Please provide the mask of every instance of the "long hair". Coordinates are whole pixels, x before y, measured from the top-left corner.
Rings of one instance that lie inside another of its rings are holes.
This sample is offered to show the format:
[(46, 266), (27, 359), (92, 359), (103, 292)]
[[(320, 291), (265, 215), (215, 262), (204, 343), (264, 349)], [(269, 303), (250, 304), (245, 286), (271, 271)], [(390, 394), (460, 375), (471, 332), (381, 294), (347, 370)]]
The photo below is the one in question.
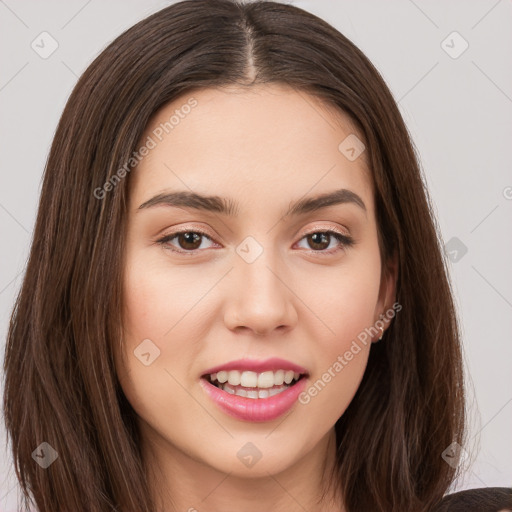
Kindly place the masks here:
[[(297, 7), (270, 1), (187, 0), (168, 7), (144, 19), (116, 38), (90, 65), (77, 82), (60, 119), (45, 168), (39, 206), (26, 273), (11, 316), (5, 354), (4, 416), (18, 479), (23, 490), (25, 508), (33, 497), (39, 511), (148, 512), (155, 510), (148, 491), (148, 469), (142, 459), (135, 413), (122, 391), (114, 369), (113, 346), (121, 340), (123, 295), (122, 280), (130, 171), (119, 180), (119, 170), (129, 161), (152, 115), (171, 100), (196, 90), (234, 84), (282, 83), (321, 99), (329, 108), (347, 113), (362, 132), (372, 175), (380, 250), (383, 263), (398, 255), (397, 300), (403, 308), (387, 330), (383, 340), (372, 347), (363, 381), (348, 409), (336, 423), (337, 459), (333, 481), (343, 496), (348, 511), (424, 511), (441, 499), (457, 472), (441, 455), (452, 442), (463, 443), (465, 410), (460, 335), (439, 231), (411, 139), (392, 95), (376, 68), (355, 45), (325, 21)], [(46, 441), (59, 455), (45, 471), (34, 461), (33, 451)]]

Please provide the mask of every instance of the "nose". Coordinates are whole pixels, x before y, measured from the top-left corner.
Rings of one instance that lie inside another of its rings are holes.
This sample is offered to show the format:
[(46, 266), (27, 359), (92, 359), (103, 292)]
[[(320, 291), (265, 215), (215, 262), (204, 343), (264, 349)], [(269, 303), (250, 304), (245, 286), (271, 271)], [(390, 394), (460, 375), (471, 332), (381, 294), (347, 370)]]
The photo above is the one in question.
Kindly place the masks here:
[(268, 335), (275, 331), (285, 332), (293, 328), (297, 321), (297, 314), (294, 305), (294, 293), (286, 267), (277, 265), (274, 259), (266, 256), (266, 250), (255, 262), (248, 263), (241, 259), (238, 260), (225, 285), (229, 290), (229, 297), (224, 316), (225, 325), (231, 330), (238, 331), (248, 330), (257, 335), (261, 336)]

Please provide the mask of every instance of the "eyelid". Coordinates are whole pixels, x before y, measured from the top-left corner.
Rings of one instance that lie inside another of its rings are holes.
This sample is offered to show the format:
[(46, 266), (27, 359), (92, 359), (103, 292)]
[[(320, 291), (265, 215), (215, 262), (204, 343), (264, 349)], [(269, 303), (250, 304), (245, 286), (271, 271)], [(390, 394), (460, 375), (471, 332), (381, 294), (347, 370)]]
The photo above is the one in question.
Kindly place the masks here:
[(350, 238), (351, 236), (347, 229), (346, 233), (339, 228), (338, 228), (331, 225), (330, 226), (326, 226), (316, 225), (317, 226), (313, 226), (302, 233), (301, 239), (302, 238), (308, 235), (313, 233), (322, 232), (333, 231), (343, 236)]
[[(319, 225), (315, 225), (302, 232), (301, 240), (305, 236), (318, 232), (322, 232), (333, 231), (339, 234), (348, 237), (352, 236), (348, 230), (345, 232), (338, 228), (331, 225), (327, 227)], [(185, 232), (196, 232), (208, 237), (211, 241), (214, 237), (209, 232), (200, 228), (193, 226), (185, 226), (185, 227), (173, 232), (162, 236), (165, 237), (175, 235)]]

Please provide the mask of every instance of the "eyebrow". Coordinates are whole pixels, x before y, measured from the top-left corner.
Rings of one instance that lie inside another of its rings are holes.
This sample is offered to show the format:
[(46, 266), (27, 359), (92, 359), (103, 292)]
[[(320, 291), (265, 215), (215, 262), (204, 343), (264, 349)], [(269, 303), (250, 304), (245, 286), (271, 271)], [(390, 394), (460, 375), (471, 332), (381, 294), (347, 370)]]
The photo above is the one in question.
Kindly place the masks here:
[[(174, 191), (159, 194), (146, 201), (139, 206), (138, 210), (146, 209), (159, 206), (166, 206), (183, 207), (198, 210), (223, 214), (229, 216), (236, 216), (239, 212), (239, 204), (231, 198), (225, 198), (217, 196), (207, 196), (188, 191)], [(347, 189), (339, 189), (332, 192), (319, 195), (313, 197), (303, 198), (291, 203), (289, 207), (288, 215), (297, 216), (326, 208), (334, 205), (343, 204), (354, 204), (361, 208), (366, 215), (367, 209), (361, 197), (352, 191)]]

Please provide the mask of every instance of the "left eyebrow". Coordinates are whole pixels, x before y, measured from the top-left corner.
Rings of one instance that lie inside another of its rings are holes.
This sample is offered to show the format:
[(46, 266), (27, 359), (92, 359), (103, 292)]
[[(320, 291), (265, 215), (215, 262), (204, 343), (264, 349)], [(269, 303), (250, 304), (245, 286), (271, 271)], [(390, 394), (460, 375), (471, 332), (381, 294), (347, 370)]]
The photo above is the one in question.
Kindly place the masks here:
[[(217, 196), (211, 196), (203, 195), (188, 191), (173, 191), (159, 194), (146, 201), (139, 206), (138, 210), (150, 208), (158, 206), (168, 206), (183, 207), (198, 210), (218, 213), (229, 216), (236, 216), (239, 212), (239, 204), (231, 198), (225, 198)], [(352, 191), (347, 189), (339, 189), (332, 192), (319, 195), (313, 197), (303, 198), (291, 203), (289, 207), (288, 215), (297, 216), (326, 208), (338, 204), (354, 204), (361, 208), (366, 215), (367, 209), (361, 197)]]
[(335, 205), (340, 204), (354, 204), (361, 208), (366, 216), (367, 210), (365, 204), (359, 195), (348, 189), (340, 189), (332, 192), (312, 197), (301, 199), (291, 204), (289, 212), (290, 215), (299, 215), (315, 211)]

